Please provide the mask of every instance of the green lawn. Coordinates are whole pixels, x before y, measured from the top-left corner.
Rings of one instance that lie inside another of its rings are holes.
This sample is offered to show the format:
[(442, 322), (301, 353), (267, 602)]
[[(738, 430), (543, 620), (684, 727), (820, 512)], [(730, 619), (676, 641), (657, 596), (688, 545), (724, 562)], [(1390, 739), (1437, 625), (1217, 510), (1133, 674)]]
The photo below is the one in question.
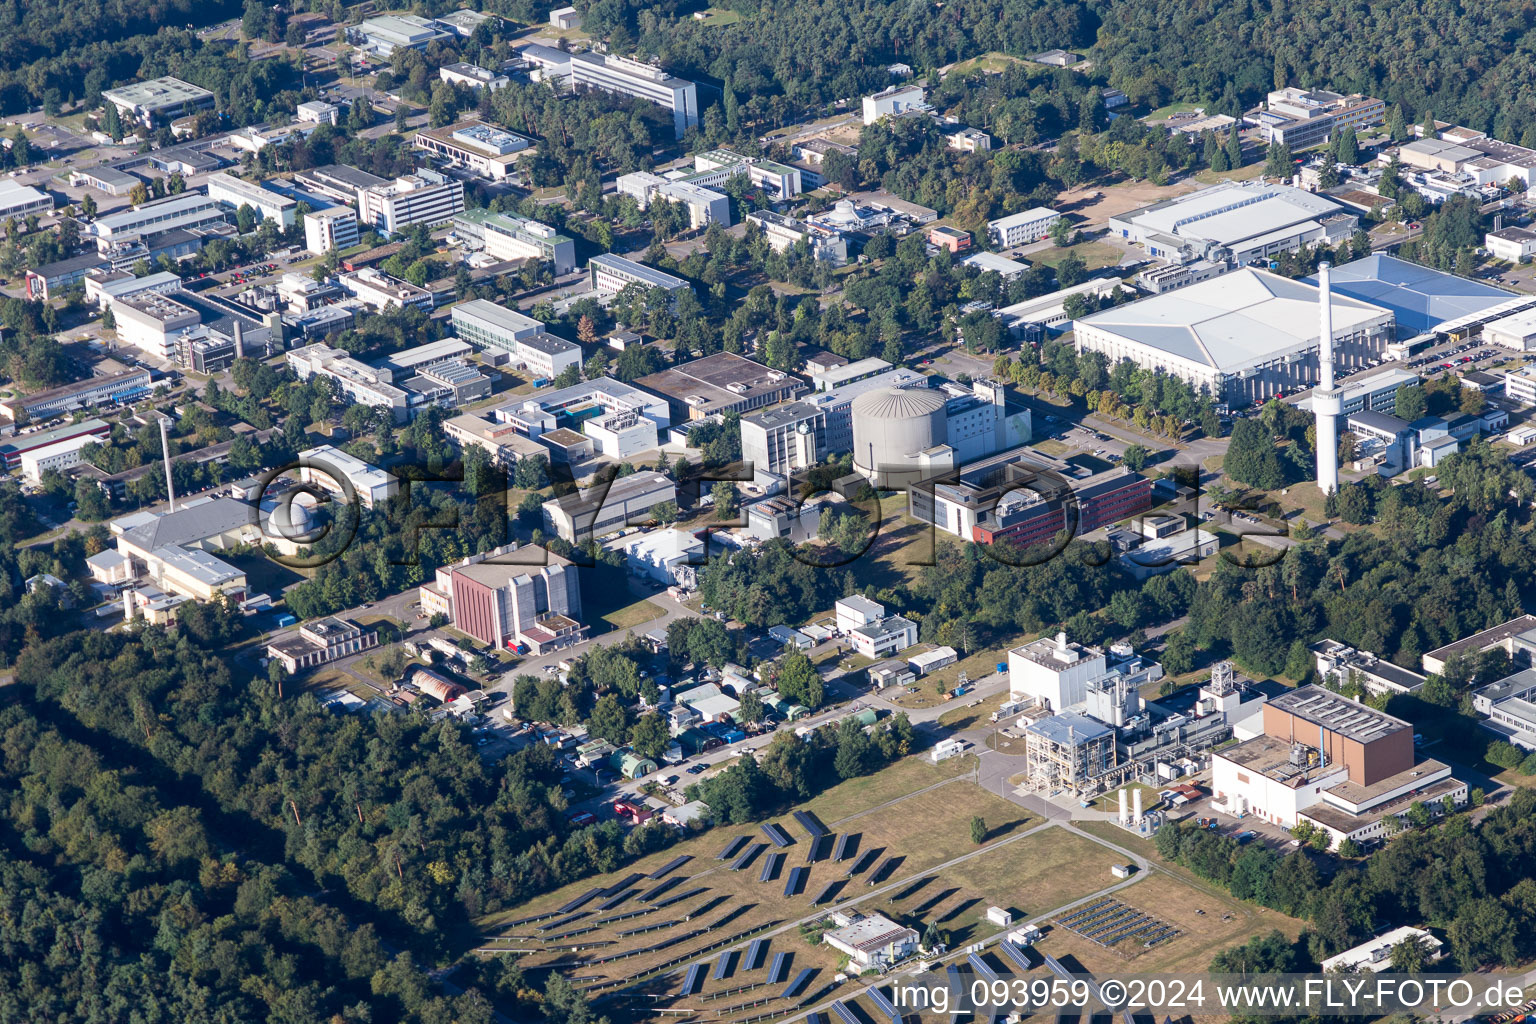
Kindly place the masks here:
[(738, 23), (742, 20), (742, 16), (739, 12), (732, 10), (711, 9), (703, 12), (704, 17), (696, 19), (704, 26), (724, 26)]
[(1054, 267), (1070, 254), (1074, 254), (1083, 261), (1087, 269), (1091, 271), (1118, 265), (1125, 254), (1122, 250), (1105, 242), (1095, 241), (1085, 241), (1073, 246), (1052, 248), (1035, 254), (1030, 259)]

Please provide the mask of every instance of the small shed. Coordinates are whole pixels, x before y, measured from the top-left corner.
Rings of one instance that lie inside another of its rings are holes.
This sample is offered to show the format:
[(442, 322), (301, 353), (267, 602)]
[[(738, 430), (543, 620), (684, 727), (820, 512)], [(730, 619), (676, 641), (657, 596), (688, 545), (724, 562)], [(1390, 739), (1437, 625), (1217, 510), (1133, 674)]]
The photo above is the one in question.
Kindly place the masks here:
[(1118, 879), (1128, 879), (1135, 871), (1134, 865), (1126, 864), (1116, 864), (1111, 867), (1111, 872), (1114, 877)]
[(986, 920), (990, 923), (1006, 929), (1011, 925), (1013, 918), (1011, 912), (1007, 909), (995, 906), (991, 906), (986, 911)]

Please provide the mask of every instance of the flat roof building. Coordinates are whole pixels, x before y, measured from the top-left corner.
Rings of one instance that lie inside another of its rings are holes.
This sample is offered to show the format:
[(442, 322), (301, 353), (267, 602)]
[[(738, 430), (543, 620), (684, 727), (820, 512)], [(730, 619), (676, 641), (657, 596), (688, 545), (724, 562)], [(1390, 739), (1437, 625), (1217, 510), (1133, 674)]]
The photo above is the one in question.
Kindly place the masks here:
[(1261, 707), (1263, 734), (1212, 753), (1212, 788), (1217, 809), (1233, 814), (1250, 814), (1287, 829), (1304, 820), (1328, 833), (1333, 843), (1375, 838), (1385, 833), (1384, 818), (1404, 815), (1413, 803), (1422, 803), (1435, 814), (1446, 797), (1459, 806), (1466, 802), (1467, 786), (1451, 777), (1449, 767), (1433, 760), (1417, 760), (1411, 724), (1312, 684), (1274, 696)]
[(53, 197), (45, 192), (10, 179), (0, 180), (0, 223), (52, 210), (54, 205)]
[(16, 396), (0, 400), (0, 411), (14, 420), (21, 416), (33, 419), (42, 419), (77, 409), (116, 403), (130, 403), (146, 397), (151, 393), (151, 374), (147, 369), (138, 368), (133, 370), (92, 378), (29, 394)]
[(1228, 261), (1243, 265), (1324, 241), (1331, 245), (1349, 237), (1358, 225), (1358, 217), (1329, 198), (1286, 185), (1249, 182), (1228, 182), (1109, 218), (1109, 232), (1145, 248), (1149, 255), (1171, 262), (1187, 262), (1197, 259)]
[(433, 582), (419, 588), (423, 610), (443, 611), (458, 631), (497, 649), (527, 646), (534, 655), (566, 647), (585, 639), (588, 629), (580, 623), (582, 608), (578, 574), (567, 559), (536, 546), (520, 547), (514, 543), (438, 568)]
[(15, 434), (0, 444), (0, 464), (6, 472), (20, 468), (22, 458), (26, 453), (51, 446), (65, 440), (86, 436), (98, 441), (109, 436), (111, 431), (110, 425), (105, 420), (89, 418), (76, 423), (68, 423), (53, 428)]
[(1501, 648), (1515, 661), (1530, 662), (1536, 651), (1536, 615), (1522, 615), (1508, 621), (1432, 650), (1422, 656), (1421, 663), (1425, 673), (1444, 674), (1448, 661), (1458, 656), (1469, 659), (1496, 648)]
[(461, 85), (473, 89), (486, 89), (493, 91), (510, 85), (510, 79), (506, 76), (479, 66), (464, 62), (453, 62), (439, 67), (439, 79), (453, 85)]
[(398, 48), (423, 49), (433, 42), (448, 40), (455, 34), (437, 23), (411, 14), (379, 15), (366, 19), (349, 33), (366, 48), (382, 56), (389, 56)]
[(497, 260), (534, 259), (550, 263), (557, 277), (574, 272), (576, 268), (575, 241), (547, 224), (505, 212), (495, 212), (483, 207), (459, 213), (454, 219), (454, 230), (463, 238), (479, 242), (485, 254)]
[(670, 293), (675, 307), (677, 293), (691, 289), (689, 281), (611, 253), (605, 253), (592, 257), (588, 264), (589, 286), (593, 291), (601, 293), (612, 293), (620, 291), (633, 284), (646, 289), (661, 288)]
[[(1252, 268), (1242, 268), (1229, 274), (1102, 312), (1074, 322), (1077, 351), (1101, 351), (1112, 364), (1126, 358), (1147, 369), (1160, 369), (1225, 400), (1264, 400), (1277, 392), (1314, 385), (1318, 379), (1318, 288)], [(1334, 361), (1341, 368), (1363, 367), (1381, 354), (1391, 339), (1394, 317), (1390, 310), (1350, 297), (1339, 289), (1331, 293)]]
[[(446, 127), (418, 131), (413, 138), (414, 148), (443, 157), (456, 166), (467, 168), (482, 177), (495, 181), (506, 179), (514, 172), (518, 161), (534, 152), (533, 142), (526, 137), (478, 119), (469, 119)], [(497, 76), (505, 84), (505, 76)], [(448, 66), (442, 72), (447, 75)]]
[(213, 109), (216, 99), (212, 92), (176, 78), (168, 76), (152, 80), (102, 91), (102, 99), (116, 107), (122, 118), (148, 127), (204, 109)]
[(701, 419), (717, 413), (748, 411), (798, 397), (810, 389), (799, 378), (732, 353), (719, 352), (637, 379), (635, 385), (666, 399), (672, 411), (672, 419), (678, 422)]
[(988, 234), (990, 242), (999, 248), (1007, 248), (1027, 244), (1048, 237), (1056, 221), (1062, 218), (1056, 210), (1044, 207), (1037, 207), (988, 222)]
[(351, 248), (359, 243), (360, 235), (356, 213), (353, 209), (343, 206), (337, 206), (307, 213), (304, 217), (305, 247), (311, 252), (321, 256), (333, 250)]
[(524, 368), (544, 379), (551, 379), (570, 367), (581, 363), (581, 350), (579, 344), (545, 333), (545, 325), (536, 319), (486, 300), (476, 299), (459, 303), (452, 308), (451, 316), (456, 335), (483, 349), (504, 353), (516, 365)]
[(389, 183), (357, 189), (358, 221), (388, 237), (416, 224), (423, 224), (430, 228), (447, 223), (464, 210), (464, 187), (462, 182), (428, 170), (420, 170), (413, 174), (402, 176)]
[(358, 501), (366, 508), (370, 509), (392, 497), (398, 491), (398, 481), (385, 471), (330, 445), (322, 445), (299, 453), (300, 475), (303, 482), (315, 485), (336, 495), (343, 502)]
[(224, 222), (228, 217), (228, 210), (217, 200), (195, 191), (151, 201), (128, 210), (102, 215), (92, 222), (91, 231), (102, 242), (111, 242), (153, 231), (201, 226), (214, 222)]
[(676, 502), (677, 493), (673, 480), (659, 473), (643, 470), (588, 489), (552, 499), (542, 506), (545, 529), (573, 544), (582, 544), (588, 539), (598, 539), (630, 525), (651, 519), (654, 506), (666, 502)]
[(568, 73), (575, 88), (589, 88), (639, 98), (663, 107), (673, 112), (675, 138), (682, 139), (688, 128), (697, 126), (699, 118), (697, 87), (693, 82), (677, 78), (658, 67), (620, 56), (580, 53), (568, 55)]
[(222, 172), (208, 176), (207, 185), (209, 197), (228, 206), (237, 212), (242, 207), (248, 206), (257, 214), (258, 218), (272, 220), (284, 229), (294, 226), (298, 201)]
[(402, 424), (409, 418), (410, 396), (407, 391), (391, 383), (392, 373), (389, 369), (380, 370), (352, 357), (348, 352), (320, 343), (314, 343), (289, 351), (286, 355), (286, 363), (300, 380), (306, 380), (313, 376), (322, 376), (333, 382), (346, 401), (388, 411), (394, 424)]
[(1369, 693), (1376, 696), (1412, 693), (1421, 689), (1426, 681), (1425, 676), (1380, 659), (1376, 655), (1358, 650), (1333, 639), (1325, 639), (1308, 646), (1316, 659), (1318, 675), (1323, 681), (1341, 685), (1357, 682)]

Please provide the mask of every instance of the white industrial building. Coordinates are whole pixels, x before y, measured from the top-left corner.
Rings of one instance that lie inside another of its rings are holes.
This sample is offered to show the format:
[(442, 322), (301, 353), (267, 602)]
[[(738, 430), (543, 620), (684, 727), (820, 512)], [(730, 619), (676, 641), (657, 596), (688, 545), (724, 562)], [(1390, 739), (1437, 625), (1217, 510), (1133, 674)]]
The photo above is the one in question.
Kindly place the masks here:
[(512, 363), (525, 367), (543, 378), (553, 378), (568, 367), (581, 364), (581, 351), (579, 345), (545, 333), (545, 325), (536, 319), (486, 300), (474, 299), (457, 304), (452, 308), (451, 317), (456, 335), (480, 348), (505, 353)]
[(371, 509), (395, 495), (398, 489), (398, 481), (388, 473), (330, 445), (323, 445), (299, 453), (300, 473), (301, 480), (334, 494), (342, 501), (358, 500), (364, 508)]
[(691, 588), (697, 584), (696, 572), (706, 563), (704, 541), (683, 530), (665, 529), (635, 536), (624, 544), (629, 572), (670, 586), (675, 585)]
[(91, 225), (91, 231), (99, 239), (99, 248), (108, 248), (110, 243), (126, 240), (131, 236), (164, 231), (174, 228), (195, 228), (215, 222), (224, 223), (228, 218), (228, 211), (221, 203), (202, 193), (187, 192), (142, 204), (129, 210), (99, 216)]
[(318, 255), (322, 255), (333, 250), (349, 248), (358, 244), (360, 240), (356, 211), (348, 207), (336, 206), (310, 212), (304, 215), (305, 246), (307, 250)]
[(769, 210), (757, 210), (746, 214), (745, 220), (761, 228), (771, 248), (782, 253), (797, 244), (805, 244), (812, 256), (838, 266), (845, 265), (848, 259), (847, 243), (844, 234)]
[(40, 482), (42, 475), (50, 470), (61, 471), (82, 463), (81, 451), (87, 444), (102, 444), (102, 438), (91, 434), (85, 434), (26, 451), (20, 455), (19, 466), (24, 479), (33, 483)]
[(556, 498), (544, 503), (542, 510), (545, 530), (573, 544), (581, 544), (590, 539), (599, 539), (626, 527), (650, 519), (654, 507), (665, 502), (676, 502), (677, 492), (672, 479), (654, 471), (644, 470), (612, 480), (610, 484), (595, 486), (585, 491)]
[(585, 420), (582, 425), (582, 432), (593, 441), (597, 453), (610, 458), (623, 459), (645, 452), (657, 449), (659, 445), (656, 424), (638, 411), (617, 411), (595, 418)]
[[(1536, 151), (1487, 137), (1483, 133), (1458, 127), (1444, 133), (1441, 138), (1420, 139), (1400, 146), (1396, 154), (1403, 166), (1449, 180), (1451, 184), (1474, 188), (1504, 185), (1512, 179), (1517, 179), (1529, 188), (1536, 185)], [(1388, 154), (1380, 153), (1378, 160), (1389, 160)]]
[(1049, 236), (1053, 225), (1062, 217), (1057, 211), (1044, 207), (1037, 207), (988, 222), (988, 236), (991, 243), (998, 248), (1009, 248), (1037, 241)]
[(7, 179), (0, 182), (0, 223), (52, 210), (54, 205), (53, 197), (44, 191)]
[[(1101, 312), (1074, 322), (1077, 351), (1101, 351), (1112, 364), (1126, 358), (1146, 369), (1160, 369), (1228, 401), (1265, 400), (1276, 393), (1310, 386), (1318, 381), (1319, 288), (1252, 268), (1243, 268), (1217, 278)], [(1334, 292), (1330, 301), (1335, 364), (1349, 369), (1366, 366), (1384, 351), (1393, 334), (1394, 319), (1392, 311)]]
[(296, 119), (300, 122), (314, 124), (325, 124), (333, 126), (339, 124), (341, 108), (334, 104), (317, 100), (300, 103), (295, 107)]
[(543, 223), (506, 212), (495, 212), (485, 208), (464, 211), (454, 218), (454, 231), (467, 242), (478, 242), (483, 252), (493, 259), (505, 261), (521, 259), (535, 259), (550, 263), (556, 276), (567, 275), (576, 269), (575, 241)]
[(298, 202), (294, 200), (256, 184), (250, 183), (223, 172), (210, 175), (207, 180), (208, 196), (238, 212), (241, 207), (249, 206), (260, 219), (271, 220), (284, 229), (294, 226)]
[(1500, 318), (1484, 325), (1482, 333), (1484, 342), (1517, 352), (1528, 352), (1536, 350), (1536, 309), (1529, 309), (1524, 311)]
[(1492, 257), (1514, 263), (1519, 263), (1536, 254), (1536, 232), (1524, 227), (1511, 227), (1485, 233), (1485, 247)]
[(840, 927), (823, 933), (822, 941), (845, 955), (862, 969), (887, 966), (909, 957), (917, 951), (919, 935), (915, 929), (900, 925), (880, 914), (846, 916), (834, 913), (834, 920)]
[(1412, 693), (1421, 689), (1427, 680), (1426, 676), (1383, 660), (1368, 652), (1361, 651), (1335, 640), (1325, 639), (1309, 645), (1309, 650), (1314, 654), (1319, 678), (1330, 685), (1342, 685), (1357, 682), (1369, 693), (1376, 696)]
[(152, 80), (101, 91), (102, 100), (115, 106), (124, 121), (152, 127), (159, 123), (203, 109), (212, 109), (216, 99), (212, 92), (173, 77), (163, 77)]
[(864, 97), (862, 101), (862, 116), (864, 125), (873, 124), (884, 117), (901, 115), (910, 111), (927, 109), (924, 90), (920, 85), (907, 84), (893, 86), (879, 93)]
[(1358, 224), (1358, 218), (1330, 198), (1286, 185), (1249, 182), (1228, 182), (1109, 218), (1109, 232), (1145, 248), (1149, 255), (1171, 262), (1188, 262), (1199, 259), (1243, 265), (1319, 243), (1335, 244), (1350, 237)]
[(886, 615), (884, 606), (860, 595), (853, 595), (838, 600), (835, 605), (837, 628), (847, 636), (857, 652), (866, 657), (883, 658), (917, 644), (918, 634), (917, 624), (899, 615)]
[(1392, 950), (1405, 942), (1417, 942), (1426, 952), (1425, 960), (1434, 961), (1443, 957), (1443, 943), (1427, 930), (1410, 926), (1403, 926), (1384, 933), (1322, 961), (1320, 967), (1324, 974), (1346, 974), (1378, 973), (1391, 970)]
[(404, 423), (409, 417), (410, 395), (403, 389), (394, 385), (392, 371), (371, 366), (352, 357), (348, 352), (320, 343), (313, 343), (287, 352), (285, 357), (288, 366), (301, 381), (319, 375), (333, 381), (347, 402), (388, 410), (394, 423)]
[(155, 291), (142, 291), (109, 301), (117, 325), (116, 331), (119, 342), (137, 349), (157, 359), (169, 360), (174, 352), (176, 335), (201, 323), (201, 318), (195, 310), (166, 294)]
[(433, 171), (423, 169), (390, 182), (359, 189), (357, 193), (359, 223), (376, 230), (387, 237), (417, 224), (435, 227), (449, 222), (465, 208), (463, 183)]
[(336, 278), (340, 286), (346, 293), (379, 312), (394, 308), (414, 307), (429, 312), (434, 304), (432, 292), (371, 267), (365, 267), (359, 270), (341, 274)]
[(412, 14), (379, 15), (365, 19), (355, 28), (349, 30), (349, 34), (366, 49), (381, 56), (388, 57), (398, 48), (424, 49), (433, 42), (450, 40), (454, 34), (440, 24)]
[(802, 190), (801, 174), (798, 168), (759, 157), (749, 156), (728, 149), (718, 148), (694, 154), (695, 171), (678, 179), (718, 191), (731, 177), (744, 175), (753, 186), (763, 189), (772, 199), (779, 200), (791, 198), (800, 194)]
[(510, 85), (510, 80), (507, 76), (476, 65), (463, 62), (454, 62), (439, 67), (439, 76), (441, 80), (453, 85), (460, 85), (473, 89), (487, 89), (492, 92)]

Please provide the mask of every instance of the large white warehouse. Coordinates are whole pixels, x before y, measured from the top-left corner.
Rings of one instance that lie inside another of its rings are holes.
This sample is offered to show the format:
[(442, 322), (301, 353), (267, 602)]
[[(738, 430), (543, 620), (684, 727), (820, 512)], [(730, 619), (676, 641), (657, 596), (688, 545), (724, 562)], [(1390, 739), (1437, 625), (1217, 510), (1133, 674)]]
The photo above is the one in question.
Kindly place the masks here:
[(1330, 198), (1286, 185), (1245, 182), (1222, 184), (1109, 218), (1110, 232), (1144, 247), (1150, 255), (1173, 262), (1185, 262), (1196, 259), (1229, 260), (1241, 265), (1270, 258), (1280, 253), (1323, 242), (1332, 244), (1349, 237), (1358, 225), (1358, 218)]
[[(1147, 369), (1161, 369), (1230, 402), (1262, 399), (1312, 385), (1318, 380), (1319, 302), (1317, 287), (1250, 267), (1074, 321), (1077, 350), (1102, 352), (1112, 364), (1127, 358)], [(1343, 370), (1367, 365), (1392, 339), (1394, 319), (1392, 311), (1334, 292), (1331, 301), (1335, 365)]]

